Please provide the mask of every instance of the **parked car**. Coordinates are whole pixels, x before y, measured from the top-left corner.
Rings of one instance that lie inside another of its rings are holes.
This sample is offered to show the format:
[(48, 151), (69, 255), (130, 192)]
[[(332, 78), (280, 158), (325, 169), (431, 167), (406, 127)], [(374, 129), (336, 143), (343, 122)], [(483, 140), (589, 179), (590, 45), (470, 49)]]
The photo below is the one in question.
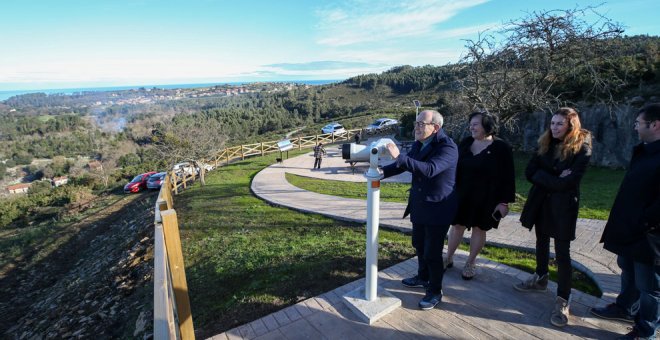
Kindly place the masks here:
[(172, 168), (172, 170), (178, 175), (185, 175), (189, 176), (195, 174), (195, 175), (199, 174), (199, 169), (195, 167), (191, 164), (188, 162), (182, 162), (175, 164)]
[(151, 175), (157, 173), (152, 171), (135, 176), (131, 181), (124, 186), (124, 193), (136, 193), (142, 190), (147, 188), (147, 181)]
[(321, 128), (322, 133), (327, 134), (331, 134), (340, 135), (346, 133), (345, 129), (341, 124), (337, 123), (331, 123)]
[(398, 120), (387, 118), (380, 118), (375, 120), (372, 124), (369, 125), (364, 129), (369, 130), (378, 130), (382, 129), (387, 126), (399, 124)]
[(208, 172), (214, 169), (215, 168), (213, 164), (203, 163), (199, 163), (205, 170), (205, 172)]
[(166, 172), (160, 172), (152, 175), (148, 178), (147, 183), (147, 188), (150, 189), (160, 189), (165, 178), (166, 174)]

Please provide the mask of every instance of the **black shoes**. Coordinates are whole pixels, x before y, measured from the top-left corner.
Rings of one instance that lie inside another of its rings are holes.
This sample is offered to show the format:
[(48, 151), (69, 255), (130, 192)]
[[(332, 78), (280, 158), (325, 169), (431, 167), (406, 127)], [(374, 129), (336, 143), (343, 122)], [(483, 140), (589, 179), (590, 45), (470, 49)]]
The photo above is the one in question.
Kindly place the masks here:
[(428, 286), (428, 281), (424, 280), (421, 280), (416, 274), (416, 276), (409, 278), (404, 279), (402, 280), (402, 284), (407, 287), (416, 288), (427, 288)]
[(423, 310), (428, 310), (433, 309), (436, 305), (440, 303), (442, 298), (442, 294), (441, 292), (438, 294), (434, 294), (427, 290), (426, 294), (423, 299), (419, 302), (418, 306)]
[(441, 301), (442, 295), (442, 291), (438, 294), (433, 294), (428, 290), (429, 282), (421, 279), (417, 275), (413, 277), (407, 278), (402, 280), (402, 284), (407, 287), (416, 288), (426, 288), (427, 290), (425, 295), (419, 303), (418, 306), (423, 310), (429, 310), (434, 308)]
[(624, 309), (620, 307), (615, 303), (610, 303), (604, 307), (596, 308), (591, 308), (590, 311), (593, 315), (603, 319), (625, 321), (623, 322), (634, 323), (634, 316), (627, 313)]

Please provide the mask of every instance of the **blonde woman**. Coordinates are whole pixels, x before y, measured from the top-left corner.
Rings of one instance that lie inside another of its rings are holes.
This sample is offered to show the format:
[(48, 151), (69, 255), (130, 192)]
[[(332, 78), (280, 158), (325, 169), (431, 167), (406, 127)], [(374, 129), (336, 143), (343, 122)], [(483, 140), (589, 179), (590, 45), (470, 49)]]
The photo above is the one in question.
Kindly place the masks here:
[(536, 272), (527, 280), (513, 286), (516, 290), (524, 292), (547, 292), (550, 237), (554, 239), (556, 259), (558, 270), (558, 281), (557, 296), (550, 320), (553, 325), (560, 327), (567, 325), (569, 311), (572, 269), (570, 255), (570, 242), (575, 239), (576, 223), (579, 207), (579, 185), (591, 157), (591, 133), (581, 128), (579, 116), (575, 109), (564, 107), (555, 112), (548, 128), (538, 141), (538, 153), (530, 160), (525, 175), (532, 185), (520, 219), (523, 226), (530, 229), (535, 226), (536, 240)]

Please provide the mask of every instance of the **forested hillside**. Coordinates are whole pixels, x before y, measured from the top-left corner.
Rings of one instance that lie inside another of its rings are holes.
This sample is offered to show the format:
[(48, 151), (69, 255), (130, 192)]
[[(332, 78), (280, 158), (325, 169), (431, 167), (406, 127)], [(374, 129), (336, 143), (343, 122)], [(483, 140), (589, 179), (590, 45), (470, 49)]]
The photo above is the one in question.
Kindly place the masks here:
[[(598, 27), (576, 19), (577, 10), (560, 12), (536, 13), (513, 22), (505, 31), (483, 36), (482, 40), (465, 42), (467, 51), (460, 62), (442, 66), (398, 66), (380, 74), (359, 75), (339, 83), (316, 86), (301, 84), (261, 83), (237, 86), (227, 85), (185, 90), (145, 89), (107, 92), (87, 92), (64, 95), (29, 94), (10, 98), (0, 104), (0, 178), (5, 177), (4, 185), (68, 175), (70, 185), (95, 192), (114, 189), (137, 174), (148, 171), (161, 171), (182, 160), (200, 161), (204, 152), (211, 153), (225, 146), (281, 139), (288, 133), (295, 132), (293, 136), (319, 133), (321, 125), (338, 120), (347, 128), (362, 128), (376, 116), (401, 119), (403, 132), (410, 131), (415, 109), (411, 101), (420, 100), (423, 108), (439, 109), (446, 117), (446, 130), (457, 139), (462, 135), (466, 115), (476, 109), (487, 109), (497, 114), (510, 132), (519, 134), (521, 122), (536, 112), (549, 112), (564, 104), (581, 108), (600, 105), (611, 109), (630, 100), (657, 101), (660, 96), (660, 38), (648, 36), (625, 37), (620, 27), (608, 21)], [(45, 185), (30, 188), (32, 194), (8, 199), (9, 204), (3, 204), (1, 227), (17, 220), (37, 205), (36, 194), (47, 195)], [(186, 154), (170, 152), (173, 145), (199, 151)], [(93, 160), (100, 162), (102, 171), (93, 171), (88, 163)], [(73, 203), (73, 198), (69, 200), (49, 200), (53, 204), (61, 206)], [(202, 141), (213, 141), (213, 145), (202, 148)], [(610, 114), (610, 119), (616, 124), (617, 115)]]

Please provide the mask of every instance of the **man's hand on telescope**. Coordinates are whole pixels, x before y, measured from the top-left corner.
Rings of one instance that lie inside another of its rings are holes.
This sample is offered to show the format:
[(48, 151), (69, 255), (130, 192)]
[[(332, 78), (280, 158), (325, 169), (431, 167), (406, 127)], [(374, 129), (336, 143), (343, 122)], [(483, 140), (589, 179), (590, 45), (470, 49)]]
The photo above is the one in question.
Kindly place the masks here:
[(400, 152), (398, 147), (393, 143), (388, 143), (386, 146), (386, 147), (392, 158), (396, 158), (399, 156)]

